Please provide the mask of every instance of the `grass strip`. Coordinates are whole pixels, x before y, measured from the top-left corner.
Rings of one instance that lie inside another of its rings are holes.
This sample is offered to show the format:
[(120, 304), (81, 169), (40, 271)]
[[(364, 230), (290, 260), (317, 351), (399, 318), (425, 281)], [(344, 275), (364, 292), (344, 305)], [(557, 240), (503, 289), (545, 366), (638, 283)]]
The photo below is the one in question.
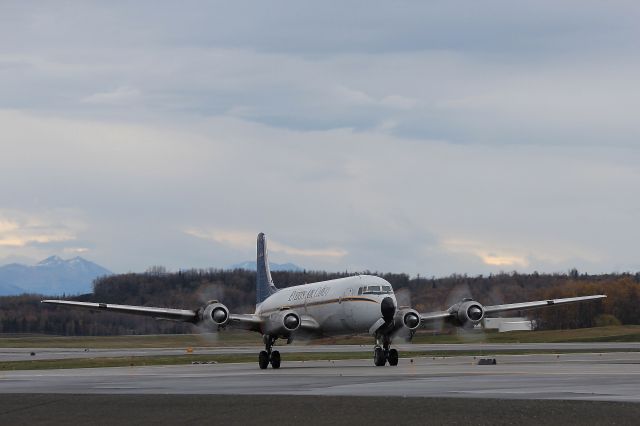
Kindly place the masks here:
[[(228, 354), (220, 355), (191, 354), (187, 355), (155, 356), (107, 357), (43, 360), (8, 361), (0, 363), (0, 371), (27, 370), (66, 369), (83, 368), (121, 367), (163, 366), (199, 363), (250, 363), (257, 362), (257, 354)], [(584, 349), (568, 350), (518, 350), (502, 351), (495, 353), (480, 350), (462, 351), (429, 351), (401, 352), (401, 358), (406, 359), (423, 357), (430, 358), (459, 357), (464, 356), (492, 357), (496, 356), (511, 355), (545, 354), (556, 355), (578, 353), (594, 353), (594, 350)], [(338, 353), (334, 352), (310, 353), (303, 353), (287, 352), (282, 354), (284, 361), (325, 361), (329, 362), (338, 360), (367, 359), (372, 357), (371, 352), (350, 352)], [(640, 352), (626, 349), (608, 350), (605, 352)]]
[[(92, 336), (81, 336), (77, 337), (40, 335), (30, 336), (0, 335), (0, 348), (92, 348), (96, 349), (119, 348), (172, 348), (205, 347), (254, 346), (261, 343), (260, 336), (254, 333), (232, 330), (226, 330), (216, 334), (158, 335)], [(446, 334), (435, 334), (420, 330), (414, 337), (413, 343), (539, 343), (610, 342), (640, 342), (640, 325), (628, 325), (568, 330), (555, 330), (500, 333), (492, 330), (472, 330), (467, 332)], [(359, 335), (315, 340), (316, 344), (357, 344), (370, 345), (373, 340), (370, 336)]]

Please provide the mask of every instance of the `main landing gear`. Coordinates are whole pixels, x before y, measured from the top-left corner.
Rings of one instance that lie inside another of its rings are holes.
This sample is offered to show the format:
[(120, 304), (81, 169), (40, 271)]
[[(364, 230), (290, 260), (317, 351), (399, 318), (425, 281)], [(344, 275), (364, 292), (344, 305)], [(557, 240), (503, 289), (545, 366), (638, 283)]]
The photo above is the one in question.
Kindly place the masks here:
[(275, 342), (277, 338), (269, 335), (264, 335), (263, 340), (265, 344), (265, 350), (260, 352), (259, 355), (258, 361), (260, 369), (266, 369), (270, 363), (274, 369), (280, 368), (281, 361), (280, 352), (276, 350), (272, 352), (272, 347)]
[(399, 358), (398, 351), (395, 349), (390, 349), (390, 339), (384, 335), (381, 339), (379, 338), (376, 339), (376, 345), (374, 348), (374, 362), (375, 366), (384, 366), (388, 362), (390, 366), (397, 366)]

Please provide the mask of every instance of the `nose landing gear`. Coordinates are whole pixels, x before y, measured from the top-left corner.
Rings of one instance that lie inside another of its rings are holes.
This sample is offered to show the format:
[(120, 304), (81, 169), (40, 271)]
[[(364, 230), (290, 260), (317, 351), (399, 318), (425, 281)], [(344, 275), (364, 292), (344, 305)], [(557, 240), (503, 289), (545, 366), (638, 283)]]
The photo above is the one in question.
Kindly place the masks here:
[(276, 350), (272, 352), (272, 346), (278, 338), (270, 335), (264, 335), (263, 340), (265, 344), (265, 350), (260, 352), (259, 355), (258, 362), (260, 369), (266, 369), (270, 363), (274, 369), (280, 368), (281, 363), (281, 359), (280, 352)]

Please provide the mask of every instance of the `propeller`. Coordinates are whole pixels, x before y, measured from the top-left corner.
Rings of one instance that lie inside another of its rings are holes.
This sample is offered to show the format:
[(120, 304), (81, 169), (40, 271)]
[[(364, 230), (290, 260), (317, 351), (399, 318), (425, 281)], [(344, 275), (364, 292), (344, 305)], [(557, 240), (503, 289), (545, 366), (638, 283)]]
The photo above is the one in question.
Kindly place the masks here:
[[(471, 298), (471, 290), (468, 283), (464, 282), (455, 285), (450, 289), (446, 297), (445, 302), (445, 308), (447, 309), (452, 306), (466, 298)], [(444, 320), (441, 320), (434, 322), (433, 327), (438, 333), (442, 332), (445, 324)], [(469, 333), (466, 333), (466, 330), (462, 330), (456, 327), (457, 334), (465, 341), (468, 337)]]
[[(211, 300), (224, 300), (224, 289), (219, 283), (206, 283), (201, 285), (196, 292), (196, 298), (201, 306), (205, 306)], [(215, 345), (218, 341), (218, 333), (203, 325), (195, 325), (194, 328), (199, 336), (200, 339), (206, 343), (206, 345)], [(214, 311), (213, 314), (215, 320), (224, 319), (220, 317), (225, 313), (220, 311)]]
[[(446, 305), (448, 307), (460, 302), (464, 299), (473, 299), (471, 289), (468, 283), (464, 282), (456, 285), (453, 287), (447, 296)], [(462, 327), (456, 327), (456, 334), (464, 343), (473, 343), (478, 342), (484, 339), (483, 334), (473, 329), (466, 329)], [(482, 310), (476, 307), (472, 307), (468, 312), (469, 318), (478, 320), (482, 315)]]
[(447, 296), (446, 300), (446, 304), (447, 308), (461, 301), (466, 298), (472, 298), (471, 294), (472, 294), (471, 290), (468, 283), (464, 282), (456, 285), (450, 290)]
[(412, 302), (411, 291), (407, 286), (395, 291), (396, 302), (397, 300), (398, 307), (413, 307)]
[[(411, 291), (408, 287), (404, 287), (394, 291), (397, 303), (398, 308), (413, 308)], [(410, 341), (412, 336), (402, 329), (398, 329), (392, 336), (392, 340), (401, 339), (406, 342)], [(405, 319), (407, 326), (411, 327), (415, 327), (419, 325), (420, 319), (418, 316), (410, 315)]]
[(293, 330), (297, 329), (300, 324), (300, 320), (298, 316), (292, 313), (285, 316), (284, 320), (284, 324), (289, 330)]
[(412, 312), (412, 313), (405, 314), (404, 319), (404, 321), (407, 326), (408, 327), (412, 329), (417, 327), (420, 323), (420, 318), (416, 313)]
[[(393, 312), (391, 319), (396, 313), (398, 308), (411, 308), (411, 290), (405, 287), (394, 292), (395, 294), (397, 306), (393, 306), (393, 311), (389, 307), (388, 310), (387, 315), (389, 315)], [(412, 314), (408, 314), (400, 321), (405, 321), (406, 325), (411, 328), (417, 327), (420, 323), (420, 317), (414, 313)], [(407, 329), (399, 328), (391, 335), (391, 339), (401, 338), (407, 341), (411, 340), (412, 334), (405, 333)], [(384, 307), (380, 307), (386, 323), (388, 317), (385, 317)], [(383, 300), (384, 304), (386, 299), (390, 299), (390, 305), (393, 304), (393, 300), (389, 297)]]
[(476, 321), (482, 318), (483, 312), (478, 306), (473, 306), (468, 309), (468, 314), (470, 319)]
[[(212, 317), (216, 322), (221, 323), (225, 322), (227, 319), (227, 313), (221, 308), (215, 308), (217, 309), (213, 310)], [(296, 321), (296, 327), (297, 325), (297, 319)]]

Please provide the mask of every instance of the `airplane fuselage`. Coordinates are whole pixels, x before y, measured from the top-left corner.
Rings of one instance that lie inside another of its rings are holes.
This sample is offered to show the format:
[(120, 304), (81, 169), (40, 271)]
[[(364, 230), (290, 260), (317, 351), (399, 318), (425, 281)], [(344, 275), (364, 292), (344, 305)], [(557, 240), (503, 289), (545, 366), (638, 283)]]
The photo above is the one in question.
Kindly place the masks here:
[(318, 322), (322, 335), (335, 335), (367, 332), (373, 323), (380, 318), (380, 303), (386, 297), (391, 297), (397, 307), (397, 303), (391, 284), (382, 278), (368, 275), (359, 275), (350, 277), (295, 286), (282, 289), (266, 299), (256, 308), (255, 314), (266, 319), (276, 315), (284, 309), (291, 309), (302, 315), (310, 316)]

